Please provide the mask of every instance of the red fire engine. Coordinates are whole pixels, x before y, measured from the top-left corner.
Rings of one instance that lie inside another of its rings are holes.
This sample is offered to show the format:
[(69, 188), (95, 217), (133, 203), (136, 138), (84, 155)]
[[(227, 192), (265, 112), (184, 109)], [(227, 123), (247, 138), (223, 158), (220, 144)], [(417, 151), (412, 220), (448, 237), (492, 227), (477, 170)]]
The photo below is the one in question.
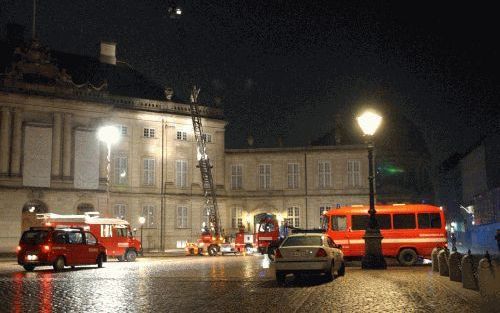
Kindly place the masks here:
[(106, 249), (106, 255), (109, 257), (115, 257), (120, 261), (135, 261), (137, 255), (142, 253), (142, 249), (140, 241), (135, 238), (132, 233), (128, 222), (124, 220), (116, 218), (100, 218), (98, 212), (87, 212), (82, 215), (63, 215), (51, 213), (37, 214), (37, 218), (42, 221), (44, 226), (56, 227), (79, 227), (91, 232)]

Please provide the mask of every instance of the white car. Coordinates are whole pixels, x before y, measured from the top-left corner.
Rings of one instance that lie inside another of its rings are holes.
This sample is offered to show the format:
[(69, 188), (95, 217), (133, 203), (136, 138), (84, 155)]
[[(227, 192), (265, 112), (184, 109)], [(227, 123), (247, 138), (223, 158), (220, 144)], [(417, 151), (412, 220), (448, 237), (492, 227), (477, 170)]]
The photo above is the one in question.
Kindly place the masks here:
[(327, 279), (332, 280), (336, 274), (342, 277), (345, 273), (345, 266), (341, 246), (337, 245), (326, 235), (317, 233), (304, 233), (300, 234), (294, 234), (287, 237), (276, 251), (275, 258), (276, 281), (281, 284), (285, 281), (286, 274), (315, 273), (324, 273)]

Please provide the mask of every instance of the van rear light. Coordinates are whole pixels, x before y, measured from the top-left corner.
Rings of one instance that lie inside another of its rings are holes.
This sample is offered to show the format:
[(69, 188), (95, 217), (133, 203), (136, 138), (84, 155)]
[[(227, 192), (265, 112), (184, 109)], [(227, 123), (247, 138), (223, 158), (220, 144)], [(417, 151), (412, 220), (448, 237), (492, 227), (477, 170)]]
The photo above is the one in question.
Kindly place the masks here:
[(20, 252), (22, 248), (20, 248), (22, 247), (18, 245), (16, 248), (16, 252)]
[(279, 249), (276, 249), (275, 254), (275, 258), (282, 258), (282, 255)]
[(50, 250), (50, 246), (48, 245), (44, 245), (43, 248), (44, 253), (45, 252), (49, 252)]
[(322, 248), (318, 249), (318, 250), (315, 256), (318, 257), (326, 257), (327, 255), (326, 251)]

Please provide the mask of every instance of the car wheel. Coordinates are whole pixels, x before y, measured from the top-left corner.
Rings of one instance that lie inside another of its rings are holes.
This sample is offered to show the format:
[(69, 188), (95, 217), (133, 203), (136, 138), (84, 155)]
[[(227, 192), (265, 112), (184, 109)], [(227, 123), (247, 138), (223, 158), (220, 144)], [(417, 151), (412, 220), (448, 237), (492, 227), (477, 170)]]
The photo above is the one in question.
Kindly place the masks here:
[(60, 271), (64, 269), (65, 265), (65, 261), (63, 257), (61, 256), (57, 258), (53, 265), (54, 270), (56, 271)]
[(102, 254), (101, 254), (99, 255), (98, 256), (96, 262), (96, 263), (98, 267), (98, 268), (102, 268), (103, 266), (103, 260), (104, 258)]
[(286, 274), (284, 272), (280, 271), (276, 271), (276, 280), (279, 285), (283, 285), (285, 282)]
[(136, 259), (137, 255), (136, 251), (132, 250), (128, 250), (125, 255), (125, 257), (126, 261), (130, 262), (134, 262)]
[(398, 260), (400, 264), (406, 266), (410, 266), (414, 265), (417, 261), (418, 257), (416, 252), (412, 249), (402, 249), (398, 255)]
[(27, 264), (22, 266), (24, 267), (24, 269), (29, 272), (33, 271), (35, 269), (35, 265)]
[(208, 254), (211, 256), (216, 256), (217, 254), (217, 247), (214, 245), (210, 245), (212, 246), (209, 246), (208, 250)]
[(328, 281), (332, 281), (334, 278), (334, 262), (332, 261), (330, 269), (325, 272), (325, 277)]
[(345, 274), (345, 264), (343, 261), (340, 266), (340, 267), (337, 272), (338, 276), (344, 276)]

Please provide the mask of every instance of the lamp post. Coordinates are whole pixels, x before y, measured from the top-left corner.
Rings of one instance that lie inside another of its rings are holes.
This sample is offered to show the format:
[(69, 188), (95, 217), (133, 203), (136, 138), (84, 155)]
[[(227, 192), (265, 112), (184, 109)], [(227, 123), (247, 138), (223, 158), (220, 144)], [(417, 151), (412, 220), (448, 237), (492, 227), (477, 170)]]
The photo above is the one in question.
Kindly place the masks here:
[(368, 175), (369, 185), (369, 199), (370, 207), (368, 211), (369, 215), (369, 222), (365, 231), (364, 239), (365, 241), (365, 254), (362, 260), (362, 269), (386, 269), (386, 263), (382, 253), (381, 244), (382, 238), (376, 216), (374, 193), (374, 181), (373, 158), (373, 148), (374, 150), (373, 136), (382, 122), (382, 117), (371, 111), (365, 111), (363, 114), (357, 117), (357, 121), (364, 134), (366, 142), (368, 146), (368, 153), (369, 171)]
[(140, 235), (141, 249), (142, 251), (143, 245), (143, 226), (145, 222), (145, 217), (141, 216), (139, 218), (139, 222), (141, 226), (140, 229)]
[(106, 144), (107, 148), (107, 155), (106, 178), (106, 183), (107, 201), (106, 206), (109, 215), (110, 211), (110, 175), (111, 153), (111, 146), (119, 141), (120, 135), (118, 128), (113, 126), (103, 126), (98, 129), (97, 136), (100, 141)]

